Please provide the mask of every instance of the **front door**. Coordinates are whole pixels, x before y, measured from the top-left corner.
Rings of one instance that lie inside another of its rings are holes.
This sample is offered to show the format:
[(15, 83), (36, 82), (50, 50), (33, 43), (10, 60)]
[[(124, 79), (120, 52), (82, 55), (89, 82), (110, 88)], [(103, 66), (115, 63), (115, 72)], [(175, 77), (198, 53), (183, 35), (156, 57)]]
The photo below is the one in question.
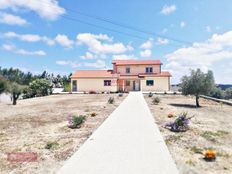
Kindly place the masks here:
[(133, 81), (133, 90), (135, 91), (139, 91), (140, 90), (140, 86), (139, 81)]
[(74, 80), (72, 82), (72, 90), (73, 92), (77, 92), (77, 82), (78, 81)]

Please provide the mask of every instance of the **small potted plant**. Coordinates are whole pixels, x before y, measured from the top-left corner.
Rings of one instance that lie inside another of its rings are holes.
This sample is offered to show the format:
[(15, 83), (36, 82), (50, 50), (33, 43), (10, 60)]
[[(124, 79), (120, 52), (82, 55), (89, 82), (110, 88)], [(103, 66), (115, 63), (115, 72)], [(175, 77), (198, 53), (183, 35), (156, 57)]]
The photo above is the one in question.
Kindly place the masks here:
[(153, 95), (153, 93), (151, 92), (149, 92), (148, 97), (152, 97)]
[(168, 118), (170, 118), (174, 117), (174, 114), (173, 113), (169, 113), (168, 116)]
[(95, 117), (97, 114), (94, 112), (92, 112), (91, 115), (91, 117)]
[(216, 152), (214, 150), (208, 149), (210, 150), (206, 150), (204, 154), (204, 159), (207, 161), (215, 161), (216, 159)]

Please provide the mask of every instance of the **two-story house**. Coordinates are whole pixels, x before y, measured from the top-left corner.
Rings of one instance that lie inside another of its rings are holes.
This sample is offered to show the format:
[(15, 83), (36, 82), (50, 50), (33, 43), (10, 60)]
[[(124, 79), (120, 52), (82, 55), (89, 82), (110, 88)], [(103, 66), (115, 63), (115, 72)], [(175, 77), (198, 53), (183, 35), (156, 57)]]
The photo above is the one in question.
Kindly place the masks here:
[(98, 92), (108, 92), (106, 91), (113, 92), (122, 91), (126, 92), (131, 91), (170, 91), (170, 80), (171, 74), (166, 71), (161, 71), (161, 67), (162, 63), (158, 60), (113, 60), (112, 65), (113, 63), (113, 70), (79, 70), (74, 73), (71, 77), (71, 86), (72, 92), (82, 91), (83, 92), (95, 91)]

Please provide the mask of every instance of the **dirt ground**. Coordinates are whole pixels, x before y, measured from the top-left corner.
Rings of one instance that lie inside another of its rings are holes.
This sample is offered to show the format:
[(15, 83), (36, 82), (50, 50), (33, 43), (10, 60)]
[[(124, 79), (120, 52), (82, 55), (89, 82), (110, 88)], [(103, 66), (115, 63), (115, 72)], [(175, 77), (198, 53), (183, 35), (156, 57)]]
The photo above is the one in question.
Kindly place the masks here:
[[(42, 173), (40, 174), (49, 173), (55, 173), (64, 163), (83, 143), (92, 133), (112, 112), (121, 102), (126, 96), (120, 97), (115, 94), (92, 94), (88, 95), (74, 94), (72, 95), (57, 95), (45, 97), (22, 100), (15, 106), (0, 103), (0, 173), (20, 173), (27, 174)], [(5, 154), (10, 152), (34, 152), (38, 154), (38, 162), (17, 163), (8, 162)], [(71, 129), (67, 127), (67, 118), (70, 114), (81, 115), (86, 115), (86, 122), (78, 129)], [(108, 99), (110, 96), (114, 96), (115, 102), (114, 104), (108, 104)], [(93, 111), (98, 115), (94, 117), (89, 116)], [(53, 144), (52, 148), (46, 149), (48, 143)]]
[[(157, 105), (152, 105), (152, 99), (145, 95), (145, 98), (165, 140), (170, 152), (174, 159), (181, 174), (231, 174), (232, 172), (232, 106), (225, 105), (204, 99), (200, 99), (201, 108), (195, 109), (195, 98), (174, 95), (159, 95), (161, 102)], [(175, 133), (163, 127), (164, 124), (174, 121), (175, 117), (169, 118), (166, 116), (170, 113), (177, 115), (183, 112), (187, 112), (189, 117), (195, 115), (190, 122), (190, 129), (186, 132)], [(216, 161), (212, 162), (207, 162), (203, 159), (204, 155), (202, 153), (209, 148), (216, 151), (217, 155)]]

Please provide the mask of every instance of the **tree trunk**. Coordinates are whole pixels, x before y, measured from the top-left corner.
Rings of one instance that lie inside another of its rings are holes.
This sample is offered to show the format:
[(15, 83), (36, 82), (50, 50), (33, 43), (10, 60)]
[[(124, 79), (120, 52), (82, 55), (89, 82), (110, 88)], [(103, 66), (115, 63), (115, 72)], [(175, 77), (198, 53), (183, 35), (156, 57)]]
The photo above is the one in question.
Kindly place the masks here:
[(199, 95), (196, 95), (196, 107), (200, 107), (199, 102)]
[(12, 96), (13, 100), (13, 105), (16, 105), (17, 103), (18, 95), (14, 93), (13, 94), (13, 98)]

